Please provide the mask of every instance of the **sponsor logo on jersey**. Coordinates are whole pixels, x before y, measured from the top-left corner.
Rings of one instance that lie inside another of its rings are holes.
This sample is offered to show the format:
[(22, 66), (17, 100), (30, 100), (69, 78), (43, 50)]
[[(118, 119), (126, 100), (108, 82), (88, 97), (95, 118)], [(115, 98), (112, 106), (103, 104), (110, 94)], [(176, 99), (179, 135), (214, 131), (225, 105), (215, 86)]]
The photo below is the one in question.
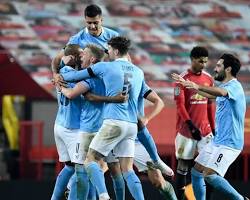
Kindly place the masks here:
[(176, 96), (179, 96), (180, 94), (180, 87), (175, 87), (174, 92), (175, 97)]

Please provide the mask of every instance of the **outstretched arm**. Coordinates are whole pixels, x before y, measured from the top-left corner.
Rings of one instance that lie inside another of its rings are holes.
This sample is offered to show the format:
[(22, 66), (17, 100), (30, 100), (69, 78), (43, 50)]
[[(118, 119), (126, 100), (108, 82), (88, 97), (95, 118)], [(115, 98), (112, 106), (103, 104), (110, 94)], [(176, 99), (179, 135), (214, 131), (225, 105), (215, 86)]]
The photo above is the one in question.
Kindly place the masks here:
[(188, 127), (193, 138), (193, 139), (197, 140), (201, 140), (201, 135), (200, 130), (196, 127), (192, 121), (188, 112), (185, 106), (185, 96), (184, 89), (182, 83), (185, 82), (186, 82), (186, 80), (180, 76), (176, 74), (173, 74), (172, 77), (176, 80), (177, 78), (177, 86), (175, 89), (175, 97), (177, 108), (177, 112), (180, 117), (181, 117), (182, 121), (186, 123), (187, 127)]
[(61, 74), (61, 75), (65, 81), (71, 82), (75, 82), (80, 81), (84, 79), (89, 78), (95, 76), (91, 68), (88, 68), (83, 70), (77, 71), (72, 71), (65, 73)]
[[(189, 89), (193, 89), (197, 90), (199, 94), (210, 99), (213, 99), (217, 97), (218, 96), (226, 96), (227, 95), (227, 91), (221, 88), (217, 87), (205, 86), (199, 85), (191, 81), (183, 79), (180, 75), (174, 73), (170, 75), (172, 76), (172, 78), (179, 83), (185, 87)], [(226, 91), (226, 95), (225, 94)]]
[(128, 97), (128, 95), (124, 95), (121, 93), (117, 94), (119, 95), (113, 96), (102, 96), (94, 94), (90, 92), (88, 92), (84, 95), (87, 100), (97, 102), (115, 103), (123, 103), (127, 101)]

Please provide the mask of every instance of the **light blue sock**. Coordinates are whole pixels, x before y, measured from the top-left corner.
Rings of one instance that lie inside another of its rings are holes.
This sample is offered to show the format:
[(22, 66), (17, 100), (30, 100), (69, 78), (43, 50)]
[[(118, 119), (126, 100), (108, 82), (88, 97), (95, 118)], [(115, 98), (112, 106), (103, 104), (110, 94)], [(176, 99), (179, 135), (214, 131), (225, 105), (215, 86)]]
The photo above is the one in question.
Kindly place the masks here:
[(134, 171), (133, 170), (129, 170), (131, 171), (123, 172), (123, 176), (126, 181), (128, 188), (131, 194), (135, 200), (144, 200), (144, 196), (141, 183), (139, 179), (136, 175)]
[(206, 185), (204, 179), (203, 174), (198, 171), (194, 168), (192, 168), (191, 171), (191, 177), (192, 185), (195, 197), (196, 197), (196, 200), (206, 200)]
[(96, 200), (96, 197), (97, 193), (95, 188), (91, 182), (89, 180), (89, 191), (87, 200)]
[(211, 186), (217, 190), (218, 190), (223, 193), (230, 199), (238, 200), (242, 200), (245, 198), (237, 192), (230, 184), (226, 179), (216, 174), (211, 174), (213, 175), (207, 175), (205, 178), (205, 179)]
[(66, 165), (65, 165), (63, 169), (62, 169), (57, 177), (55, 185), (51, 199), (52, 200), (60, 200), (63, 195), (65, 190), (66, 190), (67, 185), (70, 178), (73, 175), (74, 171), (74, 167)]
[(89, 190), (89, 180), (86, 169), (85, 169), (84, 165), (77, 164), (75, 165), (76, 177), (76, 192), (77, 200), (83, 200), (87, 199), (88, 194)]
[(160, 160), (160, 158), (157, 151), (157, 148), (153, 139), (147, 128), (148, 127), (144, 127), (143, 129), (138, 132), (137, 136), (139, 140), (143, 145), (149, 154), (151, 159), (152, 159), (153, 162), (155, 162), (159, 160)]
[(105, 193), (107, 193), (107, 189), (105, 183), (104, 175), (103, 172), (99, 166), (96, 162), (91, 162), (86, 165), (85, 164), (85, 168), (87, 172), (89, 178), (91, 182), (96, 189), (98, 193), (98, 195)]
[(74, 173), (71, 178), (70, 181), (71, 182), (69, 196), (68, 195), (68, 200), (76, 200), (77, 198), (77, 180), (76, 173)]
[(113, 185), (115, 193), (116, 199), (119, 200), (125, 200), (125, 184), (122, 174), (120, 174), (113, 177), (112, 175), (112, 177)]

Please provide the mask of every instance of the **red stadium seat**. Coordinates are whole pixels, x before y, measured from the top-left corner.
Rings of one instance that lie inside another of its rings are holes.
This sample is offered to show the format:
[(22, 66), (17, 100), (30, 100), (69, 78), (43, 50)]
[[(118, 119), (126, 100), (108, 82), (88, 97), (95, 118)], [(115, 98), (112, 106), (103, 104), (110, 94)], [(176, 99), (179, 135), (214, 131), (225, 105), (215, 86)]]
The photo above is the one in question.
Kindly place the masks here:
[(20, 178), (30, 178), (33, 174), (38, 181), (42, 180), (44, 168), (43, 165), (45, 163), (55, 163), (55, 174), (56, 176), (62, 167), (58, 161), (58, 156), (57, 151), (55, 145), (51, 146), (44, 146), (43, 141), (43, 127), (44, 125), (42, 121), (20, 121), (20, 136), (19, 140), (20, 142), (20, 158), (19, 162), (20, 166)]

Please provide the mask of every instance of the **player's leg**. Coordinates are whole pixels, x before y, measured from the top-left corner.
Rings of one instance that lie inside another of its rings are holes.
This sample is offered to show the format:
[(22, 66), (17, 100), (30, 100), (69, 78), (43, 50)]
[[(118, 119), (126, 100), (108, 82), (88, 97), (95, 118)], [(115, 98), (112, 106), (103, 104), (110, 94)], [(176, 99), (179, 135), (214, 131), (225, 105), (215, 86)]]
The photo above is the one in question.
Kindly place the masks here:
[(126, 127), (126, 122), (123, 122), (119, 120), (104, 120), (103, 124), (98, 133), (91, 142), (87, 156), (87, 157), (84, 163), (89, 177), (92, 183), (96, 188), (100, 199), (110, 199), (109, 195), (108, 194), (107, 189), (105, 184), (104, 175), (98, 163), (99, 161), (103, 159), (103, 157), (107, 156), (112, 149), (121, 141), (124, 136), (123, 129), (127, 128)]
[[(210, 143), (213, 137), (213, 133), (211, 133), (209, 134), (204, 137), (203, 136), (201, 140), (197, 142), (197, 148), (198, 152), (202, 152), (200, 151), (209, 143)], [(210, 184), (205, 181), (206, 187), (206, 200), (210, 200), (213, 190), (213, 188)]]
[(240, 199), (244, 199), (244, 197), (236, 191), (224, 177), (225, 174), (228, 168), (234, 161), (238, 156), (240, 154), (240, 150), (232, 149), (232, 148), (221, 145), (217, 147), (213, 146), (214, 151), (213, 152), (213, 158), (211, 155), (211, 158), (204, 171), (205, 180), (211, 185), (213, 186), (215, 190), (218, 190), (223, 193), (229, 198), (240, 200)]
[(127, 127), (125, 132), (125, 136), (123, 140), (114, 148), (114, 153), (119, 159), (122, 172), (124, 178), (127, 184), (129, 190), (135, 200), (144, 200), (144, 196), (142, 188), (141, 182), (135, 173), (133, 169), (133, 160), (135, 148), (135, 140), (137, 133), (137, 127), (135, 124), (131, 123), (127, 123)]
[(64, 168), (61, 170), (57, 177), (53, 192), (51, 199), (54, 200), (61, 199), (67, 186), (69, 180), (72, 175), (73, 175), (74, 171), (74, 166), (71, 162), (67, 147), (64, 140), (66, 136), (66, 140), (67, 138), (67, 131), (65, 128), (55, 124), (54, 131), (55, 140), (57, 149), (59, 156), (59, 160), (60, 162), (64, 162), (65, 164)]
[(142, 188), (142, 186), (141, 182), (135, 173), (133, 169), (133, 158), (129, 157), (121, 157), (119, 158), (122, 172), (124, 178), (127, 184), (129, 190), (131, 194), (135, 200), (144, 200), (144, 196)]
[(89, 187), (90, 189), (89, 183), (89, 179), (84, 165), (83, 165), (90, 143), (95, 135), (97, 134), (95, 133), (90, 133), (82, 132), (82, 131), (78, 133), (77, 137), (77, 141), (74, 149), (75, 151), (73, 156), (73, 160), (76, 164), (75, 163), (76, 180), (74, 183), (74, 187), (72, 188), (76, 188), (76, 193), (77, 199), (82, 200), (83, 200), (87, 199), (89, 192)]
[(153, 162), (156, 162), (160, 160), (160, 158), (157, 151), (157, 148), (151, 134), (149, 132), (147, 128), (148, 127), (144, 127), (140, 129), (138, 127), (138, 132), (137, 136), (139, 140), (143, 145), (146, 149), (149, 154), (151, 159), (152, 159)]
[(137, 136), (139, 140), (143, 145), (147, 151), (155, 166), (155, 168), (156, 168), (160, 169), (162, 173), (169, 176), (173, 176), (174, 174), (172, 170), (162, 161), (158, 154), (156, 145), (151, 134), (149, 132), (147, 128), (148, 127), (144, 127), (139, 129)]
[[(109, 159), (108, 163), (108, 167), (110, 171), (111, 176), (113, 184), (114, 191), (115, 193), (116, 199), (121, 200), (125, 200), (125, 184), (121, 171), (119, 160), (114, 160), (112, 163)], [(110, 157), (111, 157), (111, 155), (107, 156)]]
[(149, 179), (153, 185), (157, 188), (166, 200), (177, 200), (177, 198), (173, 187), (171, 183), (165, 180), (161, 172), (157, 169), (149, 168), (148, 171), (148, 175)]
[(164, 197), (166, 199), (177, 199), (173, 188), (171, 184), (169, 182), (165, 181), (163, 177), (161, 172), (157, 169), (155, 169), (150, 157), (144, 146), (139, 142), (136, 142), (135, 146), (134, 163), (139, 172), (148, 172), (148, 175), (149, 179), (153, 185), (157, 188)]
[(77, 180), (76, 173), (74, 173), (71, 177), (69, 181), (70, 185), (70, 188), (68, 196), (68, 200), (73, 200), (77, 199)]
[(189, 172), (189, 169), (193, 162), (194, 156), (196, 151), (196, 147), (197, 141), (194, 140), (186, 137), (178, 133), (176, 137), (175, 143), (176, 153), (177, 163), (176, 182), (176, 188), (177, 198), (180, 200), (182, 200), (184, 197), (185, 186), (187, 185), (187, 176)]
[(206, 185), (203, 174), (203, 170), (206, 168), (204, 166), (198, 163), (197, 162), (191, 170), (191, 177), (192, 185), (194, 193), (194, 194), (197, 200), (199, 199), (202, 200), (206, 200)]
[(70, 162), (65, 162), (65, 166), (64, 167), (60, 172), (57, 177), (53, 192), (51, 199), (52, 200), (60, 200), (62, 197), (67, 186), (69, 180), (74, 173), (74, 165), (69, 161)]
[(195, 164), (191, 171), (191, 177), (194, 194), (197, 199), (201, 199), (205, 200), (206, 198), (206, 184), (204, 178), (203, 172), (205, 168), (214, 154), (215, 150), (216, 152), (216, 147), (213, 146), (212, 143), (207, 143), (209, 144), (205, 145), (199, 153), (195, 160), (196, 163)]

